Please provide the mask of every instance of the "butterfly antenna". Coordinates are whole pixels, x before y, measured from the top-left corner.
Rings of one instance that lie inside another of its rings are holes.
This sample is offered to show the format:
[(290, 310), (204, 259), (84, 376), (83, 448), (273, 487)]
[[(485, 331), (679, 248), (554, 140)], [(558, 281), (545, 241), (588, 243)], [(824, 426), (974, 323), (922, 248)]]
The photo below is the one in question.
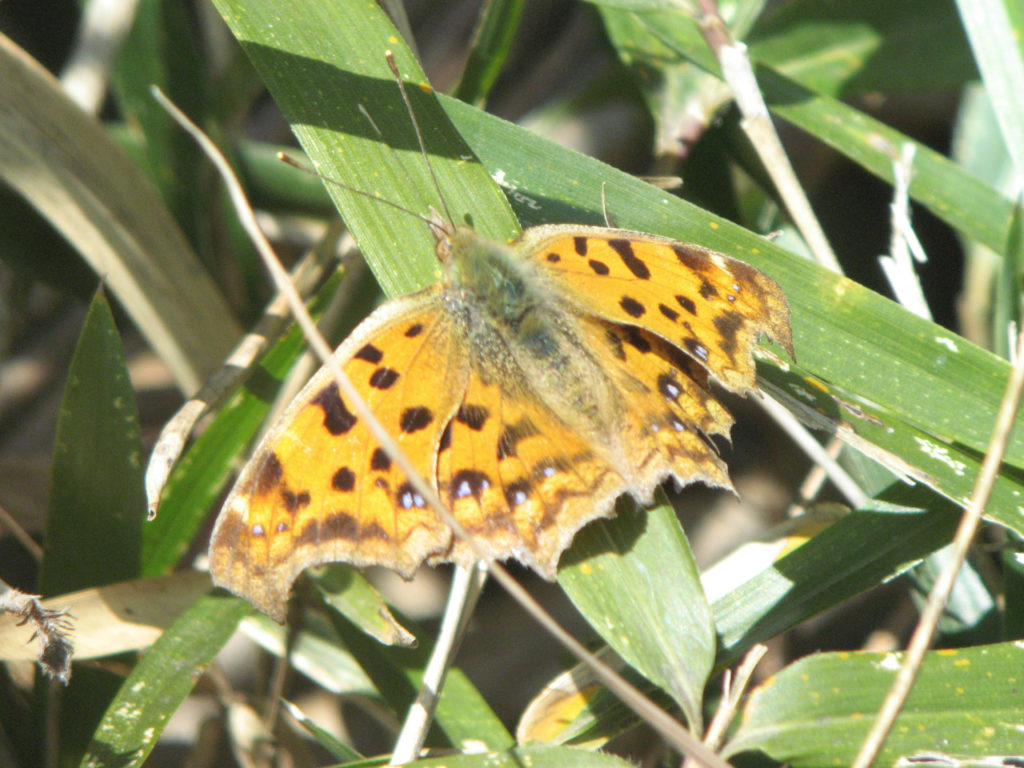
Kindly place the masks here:
[(371, 193), (353, 187), (326, 176), (311, 168), (304, 166), (284, 152), (277, 152), (277, 159), (291, 166), (296, 169), (315, 176), (323, 181), (334, 185), (350, 193), (367, 198), (396, 209), (414, 217), (430, 225), (436, 224), (432, 219), (392, 201)]
[(394, 76), (412, 123), (422, 155), (438, 197), (445, 212), (446, 218), (454, 229), (455, 224), (454, 219), (449, 209), (426, 149), (424, 139), (409, 98), (406, 88), (396, 64), (393, 54), (390, 50), (385, 50), (385, 56), (386, 60)]
[[(357, 104), (357, 109), (375, 133), (383, 145), (387, 144), (383, 133), (370, 113), (362, 104)], [(387, 147), (391, 150), (391, 154), (396, 164), (402, 166), (402, 170), (407, 176), (411, 178), (411, 173), (402, 156), (391, 147)]]

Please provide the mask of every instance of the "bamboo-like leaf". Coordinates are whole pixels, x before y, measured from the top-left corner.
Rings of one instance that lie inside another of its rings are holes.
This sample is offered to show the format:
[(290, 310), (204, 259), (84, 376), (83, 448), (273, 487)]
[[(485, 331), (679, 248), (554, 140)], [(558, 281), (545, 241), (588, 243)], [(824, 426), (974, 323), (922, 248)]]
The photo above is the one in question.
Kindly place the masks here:
[(1020, 13), (1012, 14), (1005, 0), (958, 0), (957, 5), (986, 90), (989, 94), (1003, 138), (1013, 162), (1018, 178), (1024, 177), (1024, 60), (1020, 39)]
[[(457, 223), (471, 223), (479, 233), (500, 239), (513, 236), (519, 228), (503, 197), (434, 101), (420, 89), (424, 76), (382, 11), (376, 7), (291, 0), (269, 4), (244, 0), (216, 0), (216, 5), (267, 84), (314, 165), (329, 178), (404, 207), (418, 215), (429, 216), (430, 209), (448, 207)], [(389, 206), (329, 184), (328, 188), (388, 296), (422, 287), (437, 277), (433, 238), (425, 224), (413, 216), (399, 214)], [(441, 191), (440, 200), (425, 167), (408, 113), (383, 54), (392, 49), (401, 74), (411, 86), (408, 91)]]
[(144, 175), (95, 119), (83, 112), (68, 99), (45, 70), (6, 38), (0, 38), (0, 176), (43, 214), (80, 253), (120, 301), (144, 335), (171, 370), (181, 390), (194, 392), (207, 375), (220, 363), (238, 334), (238, 327), (217, 290), (192, 253), (191, 249)]
[[(877, 759), (879, 765), (908, 764), (934, 766), (957, 764), (1010, 764), (1021, 755), (1022, 740), (1019, 669), (1024, 668), (1024, 651), (1017, 642), (993, 645), (934, 651), (927, 655), (912, 691)], [(858, 751), (873, 721), (868, 715), (878, 709), (902, 661), (902, 653), (823, 653), (795, 662), (753, 691), (745, 708), (741, 724), (724, 751), (727, 756), (756, 749), (797, 768), (849, 764)]]
[[(962, 234), (1001, 252), (1009, 229), (1010, 201), (1002, 194), (931, 149), (868, 115), (806, 85), (783, 73), (785, 62), (771, 56), (762, 62), (755, 44), (749, 52), (757, 68), (758, 83), (772, 113), (835, 149), (889, 184), (893, 182), (893, 164), (905, 143), (915, 147), (909, 195)], [(684, 61), (692, 63), (712, 73), (718, 73), (718, 66), (692, 18), (681, 13), (637, 14), (606, 10), (603, 14), (608, 32), (624, 58), (658, 68)], [(817, 75), (823, 70), (819, 67), (810, 70)], [(892, 13), (888, 6), (882, 13)]]
[(242, 600), (222, 595), (210, 594), (200, 598), (182, 613), (147, 652), (124, 681), (117, 695), (107, 709), (80, 763), (81, 768), (91, 768), (98, 765), (116, 765), (122, 768), (141, 766), (155, 745), (166, 723), (195, 685), (204, 669), (235, 630), (239, 622), (250, 609)]
[(144, 500), (142, 485), (141, 446), (135, 401), (114, 319), (102, 291), (95, 294), (73, 358), (61, 406), (54, 452), (52, 490), (48, 514), (40, 587), (47, 596), (134, 578), (139, 573)]
[[(874, 586), (889, 581), (949, 542), (958, 520), (957, 510), (924, 488), (906, 488), (898, 483), (885, 494), (892, 497), (892, 503), (874, 503), (845, 517), (711, 603), (720, 646), (715, 665), (717, 670), (736, 664), (753, 644), (774, 638), (787, 629)], [(637, 722), (605, 689), (587, 690), (586, 697), (569, 701), (574, 706), (565, 714), (572, 722), (560, 722), (560, 730), (548, 727), (549, 738), (556, 742), (601, 743)], [(582, 680), (588, 679), (584, 670), (573, 669), (571, 674)], [(646, 691), (655, 691), (652, 682), (637, 680)]]
[[(384, 700), (399, 717), (403, 717), (416, 698), (428, 657), (429, 648), (425, 646), (413, 649), (383, 646), (350, 623), (338, 612), (331, 610), (327, 615), (342, 641), (357, 660)], [(481, 744), (491, 749), (503, 749), (512, 746), (513, 740), (489, 706), (461, 670), (453, 668), (449, 672), (435, 715), (436, 726), (451, 745), (460, 748), (470, 744)], [(401, 619), (403, 625), (411, 628), (412, 634), (419, 634), (418, 630), (408, 619)]]
[(489, 0), (482, 5), (471, 49), (464, 72), (455, 94), (458, 99), (477, 105), (482, 104), (496, 81), (513, 43), (523, 9), (523, 0)]
[(594, 522), (578, 534), (572, 550), (563, 560), (558, 581), (595, 630), (632, 666), (671, 695), (683, 709), (692, 730), (699, 733), (703, 724), (703, 692), (715, 658), (716, 642), (715, 629), (691, 551), (671, 505), (662, 492), (651, 509), (641, 510), (629, 499), (620, 500), (616, 518)]

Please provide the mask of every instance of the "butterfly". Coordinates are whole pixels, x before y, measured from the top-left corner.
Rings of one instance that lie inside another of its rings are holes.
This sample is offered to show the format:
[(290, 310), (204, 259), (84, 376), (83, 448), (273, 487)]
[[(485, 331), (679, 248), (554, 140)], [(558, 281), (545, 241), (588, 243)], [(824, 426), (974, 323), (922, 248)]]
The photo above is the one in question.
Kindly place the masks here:
[[(755, 390), (754, 346), (763, 334), (793, 354), (788, 305), (780, 286), (757, 269), (716, 251), (651, 234), (601, 227), (546, 225), (531, 227), (510, 243), (488, 240), (465, 226), (432, 225), (445, 278), (427, 289), (383, 303), (333, 353), (378, 420), (489, 558), (515, 558), (550, 579), (576, 532), (590, 521), (613, 514), (615, 499), (625, 493), (646, 504), (663, 480), (732, 488), (712, 437), (727, 437), (733, 420), (710, 387), (711, 380), (742, 395)], [(256, 448), (219, 514), (209, 547), (212, 581), (243, 597), (281, 622), (292, 583), (304, 568), (333, 561), (389, 567), (407, 578), (423, 563), (472, 563), (476, 557), (427, 504), (340, 393), (328, 369), (319, 370)]]

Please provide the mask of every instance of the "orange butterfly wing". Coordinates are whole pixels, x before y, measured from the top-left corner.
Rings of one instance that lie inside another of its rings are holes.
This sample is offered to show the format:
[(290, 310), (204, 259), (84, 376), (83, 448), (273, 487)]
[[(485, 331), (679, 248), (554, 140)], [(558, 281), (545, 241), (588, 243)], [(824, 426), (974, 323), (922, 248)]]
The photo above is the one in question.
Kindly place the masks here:
[(585, 323), (589, 345), (601, 355), (607, 370), (627, 404), (622, 423), (622, 442), (627, 452), (627, 463), (632, 469), (631, 491), (642, 502), (649, 502), (655, 488), (670, 476), (681, 486), (700, 480), (714, 487), (732, 488), (726, 468), (710, 438), (717, 436), (728, 437), (733, 419), (709, 388), (707, 372), (692, 359), (657, 335), (646, 330), (593, 320)]
[(749, 265), (712, 250), (644, 233), (604, 228), (551, 225), (526, 229), (518, 241), (534, 261), (538, 262), (561, 289), (563, 299), (582, 313), (590, 313), (616, 322), (647, 328), (686, 352), (708, 370), (715, 379), (732, 391), (746, 393), (754, 389), (756, 373), (751, 353), (762, 332), (793, 353), (788, 304), (779, 286), (770, 278)]
[[(260, 609), (282, 622), (290, 585), (305, 567), (342, 560), (357, 566), (385, 565), (407, 576), (429, 556), (449, 551), (451, 532), (425, 504), (376, 441), (365, 424), (341, 398), (329, 372), (322, 367), (290, 405), (247, 464), (223, 508), (211, 538), (210, 565), (213, 582), (247, 598)], [(470, 373), (462, 337), (451, 332), (449, 317), (438, 309), (439, 285), (384, 305), (359, 326), (334, 354), (377, 418), (425, 478), (433, 479), (440, 435), (461, 402)]]
[[(439, 454), (437, 476), (441, 498), (487, 556), (497, 559), (515, 558), (549, 578), (554, 578), (559, 557), (578, 529), (596, 517), (609, 514), (615, 498), (627, 489), (627, 483), (616, 467), (528, 393), (514, 394), (474, 376)], [(451, 559), (466, 565), (476, 557), (464, 541), (455, 541)]]

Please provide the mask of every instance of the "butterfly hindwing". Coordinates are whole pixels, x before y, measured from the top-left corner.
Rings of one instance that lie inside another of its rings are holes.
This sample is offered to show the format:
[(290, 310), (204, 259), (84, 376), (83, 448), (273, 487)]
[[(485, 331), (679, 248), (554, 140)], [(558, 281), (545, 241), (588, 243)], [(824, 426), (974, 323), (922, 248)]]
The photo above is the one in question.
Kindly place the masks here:
[(657, 335), (645, 330), (594, 319), (581, 321), (585, 344), (600, 355), (604, 369), (615, 385), (622, 401), (627, 404), (620, 429), (630, 478), (630, 489), (640, 501), (649, 501), (655, 487), (669, 477), (674, 477), (680, 486), (699, 481), (718, 487), (731, 488), (726, 468), (711, 440), (715, 436), (728, 438), (733, 419), (710, 391), (707, 372), (692, 359)]
[[(627, 489), (625, 479), (604, 455), (547, 410), (543, 403), (524, 393), (514, 393), (473, 376), (464, 401), (453, 420), (438, 457), (438, 483), (442, 500), (487, 555), (499, 559), (513, 557), (553, 579), (561, 551), (567, 547), (576, 531), (593, 518), (610, 514), (615, 497)], [(452, 559), (466, 564), (476, 557), (465, 543), (456, 541)]]

